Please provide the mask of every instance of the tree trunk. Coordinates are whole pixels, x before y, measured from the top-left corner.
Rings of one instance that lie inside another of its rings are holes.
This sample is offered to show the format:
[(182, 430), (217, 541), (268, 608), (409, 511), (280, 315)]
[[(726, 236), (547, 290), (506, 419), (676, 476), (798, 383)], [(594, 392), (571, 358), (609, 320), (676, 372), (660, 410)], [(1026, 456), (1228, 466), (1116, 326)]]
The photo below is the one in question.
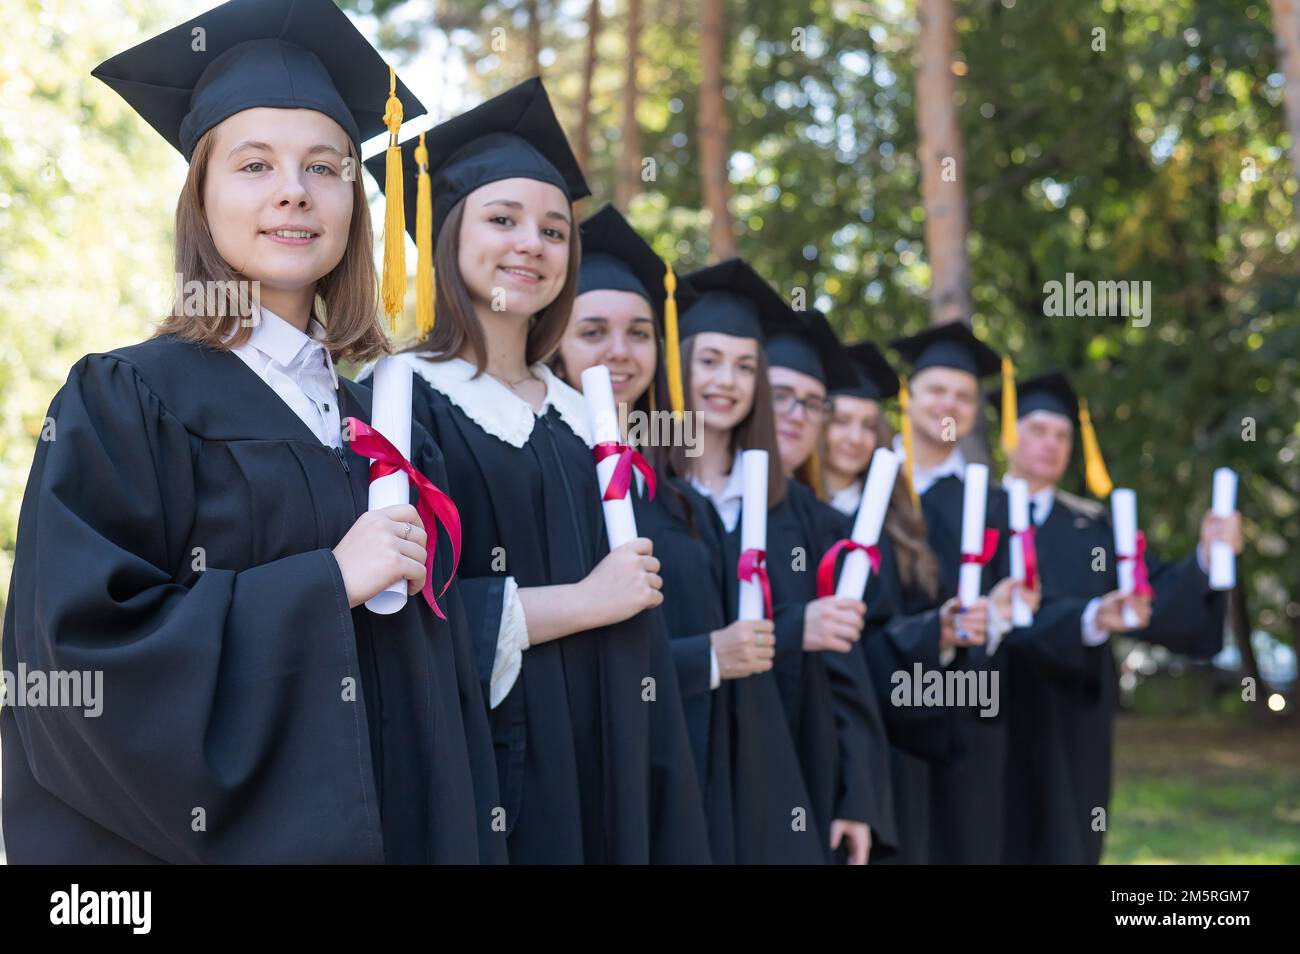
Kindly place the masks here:
[(541, 26), (537, 0), (525, 0), (525, 7), (527, 18), (527, 57), (531, 75), (541, 75), (540, 53), (541, 49)]
[(622, 99), (623, 109), (620, 125), (620, 157), (615, 185), (615, 201), (618, 208), (627, 213), (632, 198), (640, 191), (642, 154), (641, 136), (636, 114), (639, 97), (637, 74), (640, 47), (641, 11), (641, 0), (628, 0), (626, 39), (625, 81)]
[(591, 152), (591, 127), (593, 83), (597, 57), (597, 43), (601, 21), (599, 0), (590, 0), (587, 18), (587, 35), (580, 109), (580, 120), (577, 141), (577, 157), (580, 167), (585, 175), (588, 169)]
[(932, 325), (957, 319), (969, 322), (971, 310), (969, 266), (967, 248), (968, 219), (964, 179), (964, 157), (955, 96), (955, 79), (953, 70), (955, 43), (953, 0), (919, 0), (920, 31), (918, 49), (917, 116), (922, 177), (921, 190), (925, 217), (924, 240), (931, 271), (929, 310)]
[[(1290, 155), (1294, 177), (1300, 183), (1300, 3), (1295, 0), (1270, 0), (1275, 38), (1285, 80), (1284, 95), (1286, 124), (1290, 138)], [(1297, 213), (1300, 216), (1300, 193), (1296, 193)]]
[(736, 244), (732, 222), (728, 207), (729, 193), (727, 135), (728, 130), (724, 96), (723, 57), (723, 0), (702, 0), (700, 36), (702, 82), (699, 95), (698, 131), (702, 189), (704, 204), (711, 216), (710, 231), (711, 260), (715, 262), (736, 255)]

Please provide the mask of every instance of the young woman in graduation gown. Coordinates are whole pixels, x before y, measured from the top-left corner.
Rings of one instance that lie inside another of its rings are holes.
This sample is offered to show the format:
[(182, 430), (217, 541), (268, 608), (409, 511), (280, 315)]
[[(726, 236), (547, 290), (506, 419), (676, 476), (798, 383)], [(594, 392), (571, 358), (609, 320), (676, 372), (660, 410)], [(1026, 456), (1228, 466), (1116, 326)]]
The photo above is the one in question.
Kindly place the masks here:
[(878, 799), (868, 739), (869, 689), (861, 682), (862, 667), (838, 666), (827, 657), (840, 654), (823, 651), (833, 639), (856, 639), (864, 610), (860, 602), (828, 612), (838, 601), (815, 598), (815, 570), (823, 535), (813, 532), (808, 512), (816, 501), (811, 491), (785, 478), (776, 445), (770, 392), (761, 344), (765, 334), (799, 319), (763, 279), (737, 259), (686, 276), (701, 297), (682, 317), (681, 350), (686, 410), (701, 413), (703, 441), (700, 455), (688, 458), (682, 448), (672, 448), (671, 468), (712, 501), (726, 527), (726, 567), (738, 567), (740, 552), (741, 449), (763, 449), (769, 452), (767, 565), (776, 635), (775, 676), (810, 795), (809, 811), (797, 819), (820, 834), (828, 862), (845, 852), (855, 861), (865, 861), (872, 826), (887, 824)]
[[(686, 439), (689, 430), (671, 431), (669, 374), (661, 357), (665, 310), (676, 334), (677, 309), (688, 306), (693, 296), (685, 281), (666, 276), (664, 264), (611, 205), (583, 223), (579, 294), (554, 367), (574, 388), (581, 388), (581, 372), (597, 363), (609, 367), (616, 404), (629, 410), (629, 418), (645, 437), (642, 449), (653, 466), (657, 491), (651, 496), (640, 474), (632, 489), (638, 532), (652, 540), (664, 583), (662, 608), (677, 669), (696, 768), (702, 785), (714, 863), (765, 864), (818, 864), (826, 855), (816, 834), (792, 827), (792, 811), (810, 803), (773, 675), (774, 629), (771, 620), (737, 621), (735, 568), (725, 565), (725, 532), (714, 508), (687, 483), (666, 472), (668, 441)], [(670, 297), (664, 284), (676, 286)]]
[(528, 81), (429, 133), (436, 313), (433, 331), (403, 356), (415, 370), (414, 416), (435, 435), (446, 455), (449, 491), (459, 506), (466, 540), (459, 570), (491, 713), (511, 862), (525, 863), (672, 863), (709, 861), (703, 810), (672, 659), (660, 614), (662, 580), (650, 541), (642, 537), (609, 553), (584, 399), (544, 365), (558, 344), (571, 313), (579, 261), (578, 234), (571, 203), (588, 192), (539, 80)]
[[(956, 742), (950, 707), (912, 706), (910, 698), (895, 700), (894, 673), (903, 672), (912, 678), (918, 663), (924, 672), (942, 671), (941, 655), (958, 646), (983, 643), (987, 620), (987, 597), (962, 614), (956, 597), (940, 602), (937, 561), (928, 545), (923, 516), (910, 497), (905, 476), (900, 473), (890, 496), (881, 543), (880, 587), (861, 644), (880, 701), (889, 737), (898, 851), (892, 862), (925, 863), (929, 858), (929, 766), (950, 761)], [(881, 404), (898, 392), (899, 380), (874, 344), (862, 343), (845, 348), (858, 373), (855, 386), (831, 389), (831, 411), (826, 430), (821, 478), (829, 503), (851, 520), (857, 513), (873, 453), (877, 447), (889, 447), (894, 437)], [(964, 641), (957, 639), (959, 619)]]
[[(261, 281), (261, 311), (239, 311), (240, 297), (224, 290), (217, 313), (183, 302), (149, 341), (79, 360), (49, 408), (50, 439), (39, 444), (21, 510), (16, 560), (4, 628), (4, 669), (102, 672), (102, 713), (92, 717), (69, 707), (6, 707), (2, 714), (6, 843), (10, 861), (77, 863), (222, 862), (451, 862), (505, 859), (503, 840), (489, 827), (498, 798), (490, 739), (456, 588), (442, 596), (443, 621), (420, 595), (436, 533), (409, 504), (367, 513), (367, 461), (342, 442), (342, 418), (369, 418), (369, 392), (334, 376), (332, 360), (370, 358), (388, 347), (377, 318), (370, 224), (362, 185), (342, 173), (359, 158), (359, 142), (380, 132), (391, 73), (332, 2), (297, 3), (315, 16), (291, 20), (288, 4), (236, 0), (105, 63), (96, 72), (148, 118), (191, 163), (176, 215), (179, 279), (210, 290), (214, 282)], [(374, 615), (361, 604), (391, 584), (405, 580), (412, 598), (394, 615)], [(433, 480), (446, 486), (439, 450), (422, 431), (412, 437), (412, 457)], [(254, 6), (262, 17), (285, 18), (276, 40), (243, 34)], [(432, 593), (441, 593), (452, 567), (444, 541), (433, 564)], [(203, 26), (213, 47), (200, 57), (190, 51), (191, 31)], [(376, 91), (345, 104), (334, 84)], [(401, 86), (396, 91), (408, 115), (421, 107)]]

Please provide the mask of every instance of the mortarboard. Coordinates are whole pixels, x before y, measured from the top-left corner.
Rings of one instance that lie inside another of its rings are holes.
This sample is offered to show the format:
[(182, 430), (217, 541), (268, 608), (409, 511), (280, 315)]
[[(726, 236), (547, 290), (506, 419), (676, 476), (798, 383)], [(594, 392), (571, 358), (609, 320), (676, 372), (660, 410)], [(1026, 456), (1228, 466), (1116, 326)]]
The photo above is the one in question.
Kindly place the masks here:
[(1006, 401), (1006, 385), (989, 395), (990, 402), (1004, 411), (1004, 431), (1007, 425), (1006, 416), (1010, 407), (1014, 416), (1013, 421), (1036, 411), (1046, 411), (1066, 417), (1078, 427), (1084, 455), (1085, 475), (1089, 490), (1096, 496), (1104, 499), (1113, 488), (1091, 419), (1086, 400), (1079, 397), (1066, 376), (1058, 371), (1050, 371), (1014, 383), (1015, 401)]
[(893, 340), (889, 343), (912, 365), (912, 375), (933, 366), (949, 367), (964, 371), (980, 378), (997, 372), (1001, 366), (998, 354), (976, 337), (964, 322), (952, 321), (926, 330), (918, 334)]
[(760, 343), (784, 330), (796, 328), (799, 323), (799, 316), (774, 289), (745, 262), (738, 258), (734, 258), (701, 269), (684, 276), (699, 295), (696, 302), (682, 314), (682, 338), (705, 332), (714, 332), (757, 339)]
[(599, 290), (612, 290), (630, 292), (645, 298), (662, 320), (663, 357), (671, 410), (679, 413), (685, 408), (680, 357), (678, 311), (695, 303), (696, 295), (689, 283), (676, 277), (670, 266), (661, 259), (613, 206), (608, 204), (581, 224), (582, 257), (578, 283), (578, 294)]
[[(116, 92), (189, 161), (199, 137), (231, 115), (255, 107), (312, 109), (330, 117), (344, 129), (360, 153), (360, 143), (384, 131), (391, 71), (380, 55), (331, 0), (230, 0), (103, 62), (91, 72)], [(427, 110), (400, 80), (394, 90), (406, 120)]]
[(800, 320), (795, 327), (782, 331), (768, 340), (765, 349), (769, 367), (784, 367), (813, 377), (821, 382), (829, 391), (854, 386), (857, 382), (857, 373), (823, 313), (815, 309), (798, 314)]
[(831, 389), (833, 394), (879, 401), (885, 400), (899, 393), (899, 378), (878, 347), (873, 343), (865, 341), (844, 347), (846, 352), (856, 371), (858, 381), (853, 387)]

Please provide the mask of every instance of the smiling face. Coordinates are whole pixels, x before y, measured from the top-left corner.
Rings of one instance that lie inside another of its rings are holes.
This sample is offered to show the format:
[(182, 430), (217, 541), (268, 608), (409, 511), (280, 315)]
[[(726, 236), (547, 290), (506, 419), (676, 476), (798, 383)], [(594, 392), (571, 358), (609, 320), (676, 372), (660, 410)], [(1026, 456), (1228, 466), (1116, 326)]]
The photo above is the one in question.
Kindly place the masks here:
[(213, 129), (215, 138), (204, 181), (203, 204), (215, 248), (232, 269), (248, 279), (260, 281), (262, 300), (274, 311), (276, 296), (310, 294), (316, 283), (338, 265), (346, 248), (354, 204), (354, 182), (344, 179), (345, 160), (352, 154), (348, 137), (336, 122), (315, 110), (256, 108), (234, 114)]
[(559, 352), (567, 381), (572, 386), (580, 389), (580, 375), (586, 368), (601, 364), (608, 366), (616, 403), (631, 407), (649, 387), (655, 373), (657, 356), (656, 328), (650, 303), (640, 295), (632, 292), (603, 289), (587, 292), (577, 297)]
[(878, 400), (838, 395), (833, 398), (833, 410), (826, 430), (827, 471), (848, 480), (856, 480), (867, 471), (877, 443), (877, 430), (881, 408)]
[(821, 381), (807, 374), (784, 367), (769, 367), (768, 378), (772, 389), (778, 447), (784, 468), (789, 474), (801, 466), (812, 454), (820, 438), (825, 418), (826, 389)]
[(538, 313), (556, 299), (564, 285), (568, 270), (571, 223), (570, 205), (563, 192), (554, 185), (527, 178), (512, 178), (489, 183), (468, 194), (465, 203), (459, 238), (458, 268), (474, 304), (496, 312), (525, 317)]
[(759, 343), (756, 339), (729, 335), (716, 332), (701, 332), (694, 337), (690, 368), (690, 400), (692, 409), (698, 412), (706, 429), (722, 433), (729, 433), (748, 416), (753, 407), (759, 356)]
[(1026, 479), (1035, 488), (1058, 483), (1069, 465), (1073, 439), (1073, 425), (1069, 418), (1049, 411), (1039, 410), (1025, 415), (1017, 423), (1018, 446), (1010, 455), (1010, 469), (1015, 476)]
[(954, 368), (933, 365), (915, 374), (910, 383), (910, 415), (917, 437), (933, 444), (953, 444), (953, 435), (945, 433), (945, 419), (951, 418), (955, 423), (955, 440), (960, 441), (969, 433), (974, 423), (978, 405), (978, 380), (970, 373)]

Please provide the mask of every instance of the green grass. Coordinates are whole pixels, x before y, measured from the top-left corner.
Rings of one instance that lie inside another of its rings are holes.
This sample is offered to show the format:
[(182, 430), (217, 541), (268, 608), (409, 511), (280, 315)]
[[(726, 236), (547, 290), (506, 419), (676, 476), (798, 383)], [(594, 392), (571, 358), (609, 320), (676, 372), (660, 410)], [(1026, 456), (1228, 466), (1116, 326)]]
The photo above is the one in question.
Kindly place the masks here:
[(1300, 864), (1300, 732), (1294, 724), (1257, 727), (1244, 724), (1143, 717), (1122, 717), (1117, 724), (1115, 789), (1110, 814), (1104, 862), (1110, 864)]

